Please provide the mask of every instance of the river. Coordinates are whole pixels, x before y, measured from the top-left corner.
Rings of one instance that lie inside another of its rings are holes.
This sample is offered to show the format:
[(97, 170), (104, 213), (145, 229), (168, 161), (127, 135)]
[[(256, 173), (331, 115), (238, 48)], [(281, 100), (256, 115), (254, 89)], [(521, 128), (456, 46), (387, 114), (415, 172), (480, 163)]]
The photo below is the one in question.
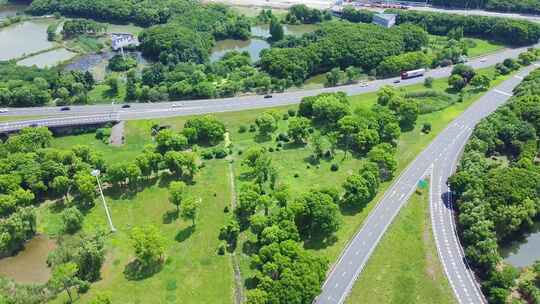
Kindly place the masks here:
[(524, 267), (532, 265), (535, 261), (540, 260), (540, 222), (536, 222), (530, 232), (519, 239), (516, 239), (509, 243), (502, 245), (500, 251), (505, 261), (516, 267)]
[(24, 250), (20, 251), (17, 255), (0, 259), (0, 276), (8, 277), (19, 283), (23, 283), (27, 284), (34, 283), (39, 284), (47, 282), (51, 274), (50, 268), (46, 265), (47, 256), (56, 246), (54, 241), (50, 239), (45, 235), (41, 234), (42, 235), (37, 235), (26, 243)]
[[(249, 54), (253, 62), (259, 60), (261, 51), (265, 49), (270, 48), (270, 44), (264, 39), (270, 37), (269, 29), (269, 25), (252, 26), (251, 33), (254, 38), (243, 40), (227, 39), (218, 41), (211, 51), (210, 61), (215, 62), (224, 56), (228, 52), (235, 50), (240, 52), (247, 51)], [(316, 25), (283, 25), (285, 35), (300, 36), (304, 34), (315, 31), (317, 27)]]

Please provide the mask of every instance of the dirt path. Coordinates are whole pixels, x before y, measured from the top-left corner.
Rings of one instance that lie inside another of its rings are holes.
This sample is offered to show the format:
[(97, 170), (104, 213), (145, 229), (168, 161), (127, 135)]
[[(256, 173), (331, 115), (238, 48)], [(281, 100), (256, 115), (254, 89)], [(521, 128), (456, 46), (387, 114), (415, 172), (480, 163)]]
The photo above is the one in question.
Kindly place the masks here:
[(124, 144), (124, 133), (125, 123), (126, 122), (122, 121), (113, 126), (111, 130), (111, 134), (109, 139), (109, 143), (114, 146), (120, 146)]
[[(235, 284), (234, 296), (235, 304), (242, 304), (245, 300), (243, 292), (243, 281), (236, 252), (231, 253), (231, 260), (233, 268), (233, 272)], [(229, 155), (226, 159), (228, 162), (228, 171), (231, 193), (230, 212), (233, 212), (236, 207), (237, 197), (234, 170), (232, 161), (232, 157)], [(228, 131), (224, 138), (226, 148), (229, 147), (231, 143)]]

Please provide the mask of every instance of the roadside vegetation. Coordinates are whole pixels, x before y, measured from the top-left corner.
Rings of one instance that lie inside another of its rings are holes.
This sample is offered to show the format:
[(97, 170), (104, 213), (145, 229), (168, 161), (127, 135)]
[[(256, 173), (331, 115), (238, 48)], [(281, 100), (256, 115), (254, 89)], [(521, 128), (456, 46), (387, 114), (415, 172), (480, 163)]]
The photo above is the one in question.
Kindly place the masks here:
[(538, 85), (540, 78), (540, 71), (535, 69), (514, 91), (515, 97), (507, 104), (483, 120), (478, 124), (465, 148), (458, 170), (448, 181), (457, 197), (459, 215), (458, 220), (466, 257), (478, 276), (482, 279), (482, 289), (490, 303), (527, 302), (534, 303), (540, 301), (539, 271), (538, 262), (521, 271), (503, 261), (500, 255), (499, 246), (526, 233), (537, 219), (539, 212), (538, 204), (540, 176), (538, 165), (538, 131), (540, 127), (536, 114), (539, 110)]
[(419, 188), (412, 196), (393, 222), (374, 252), (347, 299), (347, 303), (455, 303), (453, 292), (449, 284), (439, 259), (435, 242), (433, 238), (429, 208), (429, 188)]
[[(338, 94), (306, 99), (299, 108), (295, 106), (279, 108), (274, 111), (260, 110), (216, 114), (216, 119), (184, 117), (165, 119), (158, 124), (148, 121), (128, 122), (126, 128), (126, 146), (119, 148), (110, 147), (90, 134), (53, 138), (50, 145), (61, 151), (81, 148), (80, 144), (92, 144), (92, 153), (100, 155), (105, 193), (117, 231), (103, 238), (104, 265), (97, 281), (86, 292), (83, 281), (72, 280), (73, 286), (68, 289), (84, 303), (98, 296), (98, 291), (105, 291), (112, 300), (129, 301), (133, 297), (146, 298), (148, 289), (165, 290), (163, 299), (193, 299), (194, 303), (205, 297), (214, 297), (207, 292), (214, 290), (221, 300), (225, 294), (232, 302), (233, 276), (228, 252), (237, 251), (248, 299), (277, 297), (282, 302), (291, 300), (278, 294), (279, 280), (270, 285), (260, 285), (270, 278), (260, 271), (271, 261), (257, 260), (261, 253), (277, 245), (269, 232), (283, 224), (277, 216), (294, 212), (287, 230), (294, 233), (288, 243), (303, 258), (289, 265), (281, 265), (278, 271), (310, 264), (311, 272), (297, 272), (294, 277), (301, 282), (309, 277), (318, 279), (311, 285), (299, 285), (295, 295), (307, 300), (317, 294), (329, 262), (334, 261), (347, 241), (361, 224), (389, 182), (385, 181), (360, 197), (346, 194), (367, 181), (368, 176), (359, 175), (358, 167), (370, 168), (383, 180), (399, 173), (430, 140), (483, 92), (470, 85), (464, 88), (463, 99), (431, 113), (407, 115), (397, 107), (389, 108), (391, 104), (416, 105), (425, 97), (405, 97), (414, 92), (432, 90), (455, 97), (458, 93), (448, 89), (447, 80), (441, 79), (430, 83), (429, 88), (421, 84), (399, 90), (386, 88), (377, 94), (373, 93), (344, 99)], [(96, 201), (87, 209), (79, 209), (70, 191), (69, 200), (60, 205), (49, 197), (44, 203), (39, 201), (35, 230), (56, 238), (61, 249), (69, 246), (72, 232), (77, 236), (92, 236), (108, 228), (101, 202)], [(348, 124), (354, 128), (357, 115), (370, 113), (376, 107), (378, 115), (384, 114), (396, 124), (399, 138), (386, 149), (378, 148), (373, 140), (359, 141), (360, 133), (347, 142), (341, 130)], [(143, 264), (133, 246), (132, 234), (135, 227), (146, 229), (150, 224), (164, 240), (150, 264)], [(337, 125), (321, 125), (313, 115), (347, 115), (351, 118), (336, 118)], [(226, 155), (232, 163), (237, 187), (231, 190)], [(170, 181), (185, 180), (185, 192), (169, 189)], [(313, 218), (307, 207), (337, 216)], [(329, 112), (312, 112), (316, 103), (328, 103)], [(238, 199), (236, 211), (229, 207), (231, 191), (236, 191)], [(201, 158), (196, 169), (190, 165), (193, 151)], [(477, 72), (493, 79), (496, 74), (494, 68)], [(65, 290), (57, 289), (59, 302), (70, 297)], [(268, 213), (273, 222), (252, 222)], [(211, 274), (215, 271), (225, 274), (218, 283)], [(26, 295), (23, 286), (9, 297)], [(202, 273), (197, 277), (177, 275), (184, 272)], [(181, 193), (178, 208), (171, 193)], [(332, 146), (332, 132), (336, 132), (337, 146)], [(499, 76), (489, 84), (494, 85), (505, 77)], [(120, 292), (125, 287), (133, 291), (128, 294)], [(13, 289), (13, 284), (8, 282), (3, 288)], [(321, 179), (320, 175), (331, 175), (332, 179)], [(184, 290), (175, 286), (194, 286)], [(325, 197), (319, 202), (312, 197)], [(323, 238), (318, 231), (327, 231)], [(223, 141), (226, 129), (228, 141)]]

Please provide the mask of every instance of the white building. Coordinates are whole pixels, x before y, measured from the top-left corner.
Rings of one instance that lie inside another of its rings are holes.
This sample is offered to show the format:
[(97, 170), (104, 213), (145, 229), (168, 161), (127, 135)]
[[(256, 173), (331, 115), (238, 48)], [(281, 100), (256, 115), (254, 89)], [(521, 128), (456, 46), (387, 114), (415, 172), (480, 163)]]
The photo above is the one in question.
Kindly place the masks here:
[(386, 14), (383, 13), (379, 14), (375, 14), (373, 17), (373, 23), (384, 27), (389, 28), (395, 25), (396, 23), (396, 14)]
[(124, 47), (133, 45), (134, 46), (138, 46), (139, 42), (137, 38), (133, 35), (128, 33), (112, 33), (111, 38), (112, 44), (112, 48), (115, 52), (116, 51)]

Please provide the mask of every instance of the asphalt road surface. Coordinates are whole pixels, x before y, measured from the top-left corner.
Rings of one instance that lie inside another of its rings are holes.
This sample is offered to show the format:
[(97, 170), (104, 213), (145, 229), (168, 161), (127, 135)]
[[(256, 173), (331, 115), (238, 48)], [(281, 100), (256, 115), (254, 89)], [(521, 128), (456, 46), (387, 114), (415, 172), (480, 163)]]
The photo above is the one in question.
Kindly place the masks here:
[[(233, 111), (280, 106), (299, 103), (303, 97), (316, 95), (325, 92), (333, 92), (342, 91), (350, 95), (354, 95), (376, 91), (381, 87), (385, 85), (401, 86), (423, 82), (425, 77), (419, 77), (395, 83), (399, 78), (384, 79), (373, 81), (366, 85), (359, 84), (312, 90), (303, 90), (280, 93), (275, 93), (271, 99), (260, 95), (255, 95), (229, 98), (153, 103), (131, 103), (129, 108), (122, 108), (122, 104), (112, 105), (108, 104), (80, 106), (71, 106), (71, 111), (61, 111), (59, 107), (10, 108), (7, 113), (0, 113), (0, 116), (37, 116), (56, 117), (60, 120), (76, 121), (80, 116), (101, 115), (118, 115), (120, 120), (145, 119)], [(506, 50), (479, 58), (471, 59), (468, 64), (476, 69), (492, 66), (508, 58), (517, 58), (519, 54), (528, 48), (505, 49)], [(450, 75), (451, 67), (428, 70), (426, 77), (442, 78)], [(2, 123), (0, 127), (8, 128), (11, 123)], [(41, 123), (39, 119), (32, 122)]]
[(430, 196), (433, 226), (433, 230), (440, 258), (455, 295), (459, 303), (485, 303), (484, 299), (474, 278), (474, 274), (467, 266), (460, 243), (455, 231), (452, 206), (446, 181), (453, 171), (461, 150), (477, 122), (492, 112), (511, 97), (512, 89), (532, 70), (538, 66), (533, 65), (523, 69), (519, 74), (504, 82), (496, 88), (488, 92), (464, 112), (436, 137), (432, 143), (409, 165), (388, 190), (366, 220), (363, 226), (346, 248), (338, 261), (334, 266), (322, 288), (322, 293), (314, 302), (318, 304), (343, 303), (370, 256), (390, 224), (416, 188), (418, 183), (423, 177), (431, 175), (432, 187)]

